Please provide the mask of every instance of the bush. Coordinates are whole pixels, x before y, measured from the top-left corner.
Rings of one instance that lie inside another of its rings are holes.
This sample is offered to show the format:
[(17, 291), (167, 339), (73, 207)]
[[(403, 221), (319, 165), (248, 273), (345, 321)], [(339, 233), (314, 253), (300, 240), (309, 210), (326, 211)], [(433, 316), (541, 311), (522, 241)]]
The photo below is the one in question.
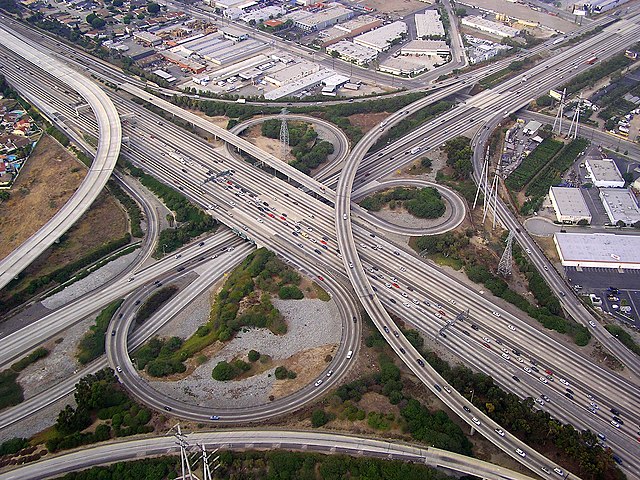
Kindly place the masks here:
[(222, 381), (226, 381), (234, 379), (238, 374), (237, 370), (235, 369), (233, 365), (225, 361), (220, 361), (214, 368), (212, 372), (212, 376), (214, 380)]
[(39, 347), (28, 355), (15, 363), (11, 365), (11, 369), (17, 372), (20, 372), (38, 360), (47, 356), (48, 356), (49, 352), (45, 347)]
[(13, 438), (0, 444), (0, 456), (9, 455), (14, 454), (25, 448), (29, 447), (29, 441), (24, 438)]
[(327, 414), (323, 409), (317, 409), (312, 412), (311, 423), (313, 428), (317, 428), (322, 426), (329, 422), (329, 418)]
[(259, 360), (261, 355), (260, 354), (258, 351), (254, 350), (250, 350), (248, 353), (248, 360), (251, 362), (255, 362)]
[(141, 324), (150, 317), (158, 310), (174, 295), (178, 292), (178, 287), (173, 285), (162, 288), (150, 296), (137, 311), (135, 317), (135, 323)]
[(283, 366), (278, 366), (275, 370), (274, 374), (276, 378), (276, 379), (281, 380), (288, 378), (287, 377), (288, 370)]
[(24, 400), (23, 391), (22, 387), (17, 382), (18, 373), (11, 370), (5, 370), (0, 373), (0, 409), (19, 404)]
[(289, 299), (293, 299), (297, 300), (305, 298), (303, 292), (295, 285), (284, 285), (279, 290), (279, 298), (284, 300)]
[(94, 325), (91, 326), (89, 331), (84, 335), (79, 344), (79, 348), (77, 356), (80, 363), (85, 365), (105, 353), (105, 337), (107, 328), (115, 313), (120, 307), (123, 302), (123, 298), (113, 302), (103, 309), (97, 317)]

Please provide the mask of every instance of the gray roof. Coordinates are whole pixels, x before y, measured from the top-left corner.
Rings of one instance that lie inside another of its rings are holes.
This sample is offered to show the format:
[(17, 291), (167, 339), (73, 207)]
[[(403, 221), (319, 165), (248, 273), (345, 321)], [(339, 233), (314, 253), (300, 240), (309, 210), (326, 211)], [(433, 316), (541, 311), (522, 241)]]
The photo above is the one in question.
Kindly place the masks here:
[(576, 217), (581, 216), (588, 217), (592, 216), (583, 195), (581, 189), (568, 187), (551, 187), (550, 190), (553, 194), (560, 215), (568, 215)]
[(555, 233), (555, 239), (563, 261), (626, 264), (640, 264), (640, 236), (632, 235), (621, 235), (602, 233), (583, 234), (579, 233)]

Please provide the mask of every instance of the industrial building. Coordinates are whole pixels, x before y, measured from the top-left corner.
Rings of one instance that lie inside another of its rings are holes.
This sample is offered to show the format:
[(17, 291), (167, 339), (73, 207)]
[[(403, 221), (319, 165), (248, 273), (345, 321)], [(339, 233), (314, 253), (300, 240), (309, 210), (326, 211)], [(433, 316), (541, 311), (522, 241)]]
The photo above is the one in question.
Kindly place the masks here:
[(505, 38), (510, 37), (514, 37), (519, 34), (519, 30), (515, 28), (496, 22), (494, 22), (478, 16), (467, 16), (462, 18), (461, 23), (466, 26), (494, 35)]
[(306, 32), (311, 32), (324, 29), (341, 21), (350, 19), (354, 13), (353, 11), (337, 3), (327, 4), (327, 8), (295, 21), (294, 22), (294, 26)]
[(138, 31), (133, 33), (134, 40), (146, 46), (156, 46), (162, 44), (163, 40), (162, 38), (152, 33), (145, 31)]
[(366, 33), (357, 36), (353, 39), (355, 44), (374, 49), (378, 52), (382, 52), (388, 50), (394, 41), (404, 38), (407, 34), (407, 26), (404, 22), (396, 21)]
[(230, 26), (226, 26), (221, 30), (224, 38), (231, 41), (235, 42), (239, 42), (245, 40), (249, 38), (248, 34), (243, 30)]
[(369, 31), (382, 25), (382, 20), (378, 18), (368, 15), (362, 15), (362, 16), (349, 20), (341, 24), (338, 24), (323, 31), (319, 35), (321, 38), (323, 47), (333, 44), (345, 39), (354, 37), (356, 35)]
[(421, 14), (415, 14), (416, 38), (421, 39), (431, 39), (445, 36), (445, 30), (441, 20), (439, 12), (436, 10), (427, 10)]
[(393, 58), (394, 57), (388, 58), (379, 64), (379, 69), (380, 71), (394, 75), (412, 77), (424, 72), (431, 66), (431, 62), (427, 61), (421, 61), (417, 58), (404, 56), (403, 57)]
[(248, 12), (243, 12), (239, 19), (247, 23), (251, 22), (252, 20), (257, 24), (261, 23), (266, 20), (278, 18), (286, 13), (286, 9), (281, 6), (270, 5), (266, 7)]
[(181, 55), (186, 59), (195, 54), (217, 65), (225, 65), (237, 62), (245, 58), (256, 55), (266, 47), (265, 43), (261, 41), (253, 39), (249, 39), (238, 43), (238, 41), (230, 39), (231, 37), (236, 38), (236, 31), (225, 29), (225, 32), (218, 32), (202, 36), (198, 36), (179, 43), (176, 47), (170, 48), (172, 53)]
[(539, 129), (541, 128), (542, 124), (542, 123), (537, 121), (531, 120), (533, 121), (529, 121), (524, 127), (523, 130), (523, 134), (531, 136), (536, 134)]
[(248, 8), (257, 4), (259, 2), (252, 0), (204, 0), (204, 3), (209, 5), (217, 9), (217, 10), (224, 11), (230, 8), (243, 9)]
[(400, 55), (416, 56), (439, 57), (437, 58), (447, 59), (451, 54), (450, 48), (445, 41), (437, 40), (411, 40), (400, 49)]
[(599, 191), (599, 197), (604, 207), (611, 224), (616, 225), (621, 222), (628, 227), (640, 222), (640, 209), (634, 194), (630, 189), (612, 188), (601, 188)]
[(321, 84), (322, 81), (335, 75), (335, 71), (328, 69), (324, 69), (291, 82), (271, 91), (267, 92), (264, 96), (266, 100), (276, 100), (285, 97), (291, 96), (303, 90), (315, 87)]
[(200, 63), (173, 52), (169, 51), (163, 51), (159, 53), (164, 59), (179, 66), (181, 69), (185, 69), (193, 73), (198, 74), (203, 72), (206, 70), (206, 66)]
[(586, 169), (590, 177), (592, 182), (596, 187), (603, 188), (624, 188), (625, 183), (614, 161), (610, 159), (587, 159), (585, 163)]
[(640, 236), (630, 235), (621, 235), (601, 233), (586, 234), (578, 233), (561, 233), (554, 233), (554, 240), (561, 262), (563, 266), (585, 268), (640, 269)]
[(554, 187), (552, 186), (549, 191), (549, 196), (556, 215), (557, 221), (564, 223), (569, 223), (574, 224), (585, 220), (589, 225), (592, 220), (592, 216), (582, 192), (580, 188), (560, 187)]
[(318, 64), (310, 62), (301, 62), (288, 66), (287, 66), (275, 72), (267, 74), (264, 78), (264, 80), (278, 87), (288, 84), (319, 71), (320, 67)]
[(594, 0), (590, 2), (584, 2), (584, 1), (574, 4), (573, 9), (574, 13), (579, 12), (588, 12), (592, 14), (596, 14), (604, 12), (612, 9), (624, 4), (630, 0)]
[(364, 66), (368, 64), (377, 58), (378, 51), (372, 48), (363, 46), (344, 40), (331, 45), (326, 48), (326, 51), (330, 56), (335, 50), (340, 58), (353, 63)]

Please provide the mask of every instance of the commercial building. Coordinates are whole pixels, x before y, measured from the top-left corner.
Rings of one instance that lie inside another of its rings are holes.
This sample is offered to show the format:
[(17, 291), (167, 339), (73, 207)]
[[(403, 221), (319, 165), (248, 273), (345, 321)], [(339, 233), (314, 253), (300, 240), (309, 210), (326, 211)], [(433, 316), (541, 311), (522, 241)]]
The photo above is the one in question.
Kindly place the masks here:
[(461, 23), (466, 26), (494, 35), (505, 38), (510, 37), (514, 37), (519, 34), (519, 30), (515, 28), (496, 22), (491, 21), (479, 16), (467, 16), (462, 18)]
[(586, 268), (636, 269), (640, 269), (640, 236), (630, 235), (621, 235), (601, 233), (586, 234), (578, 233), (555, 233), (554, 240), (561, 262), (563, 266)]
[(278, 87), (288, 84), (319, 71), (320, 69), (319, 64), (308, 62), (299, 62), (272, 73), (270, 73), (264, 77), (264, 80)]
[(353, 39), (355, 44), (374, 49), (378, 52), (382, 52), (389, 49), (394, 41), (401, 39), (407, 35), (407, 26), (404, 22), (396, 21), (366, 33), (357, 36)]
[(383, 72), (392, 74), (393, 75), (413, 77), (428, 70), (432, 63), (429, 61), (422, 61), (416, 57), (403, 56), (395, 58), (392, 57), (385, 60), (379, 64), (379, 70)]
[(221, 30), (224, 38), (231, 41), (235, 42), (239, 42), (245, 40), (249, 38), (248, 34), (243, 30), (229, 26), (227, 26)]
[(326, 47), (327, 46), (338, 42), (345, 39), (351, 38), (356, 35), (369, 31), (382, 25), (382, 20), (378, 18), (368, 15), (362, 15), (362, 16), (355, 18), (329, 28), (319, 33), (322, 40), (322, 46)]
[(168, 61), (177, 65), (181, 68), (186, 69), (195, 74), (198, 74), (204, 72), (207, 66), (175, 53), (168, 51), (159, 52), (163, 58)]
[(160, 37), (152, 33), (144, 31), (138, 31), (133, 33), (134, 40), (146, 46), (156, 46), (162, 44), (163, 39)]
[(330, 55), (334, 52), (338, 53), (339, 58), (360, 65), (367, 65), (378, 57), (378, 51), (372, 48), (363, 46), (344, 40), (326, 47), (326, 52)]
[(609, 159), (588, 159), (585, 163), (586, 169), (591, 178), (592, 182), (596, 187), (603, 188), (624, 188), (625, 182), (613, 160)]
[(253, 6), (257, 4), (257, 2), (253, 0), (204, 0), (204, 3), (212, 6), (218, 10), (224, 11), (230, 8), (240, 9), (244, 9)]
[(600, 199), (604, 207), (611, 224), (616, 225), (620, 222), (627, 226), (633, 225), (640, 221), (640, 209), (634, 194), (630, 189), (612, 188), (601, 188), (599, 192)]
[(248, 12), (243, 12), (239, 19), (247, 23), (251, 22), (252, 20), (257, 24), (261, 23), (270, 19), (276, 19), (282, 15), (286, 14), (286, 9), (281, 6), (270, 5), (266, 7)]
[(330, 3), (327, 8), (295, 21), (294, 24), (297, 28), (307, 32), (311, 32), (324, 29), (341, 21), (349, 19), (353, 16), (353, 11), (344, 7), (337, 3)]
[(186, 58), (196, 55), (217, 65), (225, 65), (237, 62), (245, 58), (256, 55), (266, 47), (265, 43), (261, 41), (253, 39), (249, 39), (241, 42), (235, 40), (229, 39), (229, 35), (234, 36), (238, 33), (232, 30), (228, 31), (225, 28), (225, 32), (218, 32), (202, 36), (197, 36), (194, 38), (180, 43), (170, 51), (181, 55)]
[(451, 54), (450, 48), (445, 41), (437, 40), (411, 40), (400, 49), (400, 55), (417, 56), (438, 57), (446, 60)]
[(276, 100), (285, 97), (292, 96), (301, 91), (304, 90), (315, 87), (321, 84), (323, 80), (333, 76), (336, 72), (329, 69), (324, 69), (293, 81), (278, 88), (268, 92), (264, 96), (266, 100)]
[(576, 3), (573, 7), (574, 13), (577, 11), (588, 12), (592, 14), (596, 14), (604, 12), (610, 10), (628, 2), (630, 0), (594, 0), (590, 2), (584, 2), (584, 1)]
[(580, 188), (558, 187), (551, 187), (549, 191), (549, 196), (558, 221), (564, 223), (577, 223), (581, 221), (585, 221), (591, 224), (592, 216)]
[(539, 129), (541, 128), (542, 124), (541, 122), (535, 121), (531, 120), (533, 121), (530, 121), (524, 126), (523, 130), (523, 134), (531, 136), (536, 134)]
[(426, 10), (423, 14), (415, 14), (416, 37), (419, 39), (423, 39), (439, 37), (445, 37), (445, 30), (441, 20), (439, 12), (436, 10)]

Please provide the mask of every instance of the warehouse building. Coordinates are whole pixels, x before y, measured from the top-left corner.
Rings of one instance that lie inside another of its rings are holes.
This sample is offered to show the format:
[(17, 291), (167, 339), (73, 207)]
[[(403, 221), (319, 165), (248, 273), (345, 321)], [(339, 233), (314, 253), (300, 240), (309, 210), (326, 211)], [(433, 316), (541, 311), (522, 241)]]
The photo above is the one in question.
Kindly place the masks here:
[(466, 26), (494, 35), (505, 38), (514, 37), (520, 33), (518, 29), (477, 16), (467, 16), (462, 18), (461, 23)]
[(383, 72), (392, 74), (392, 75), (412, 77), (424, 72), (427, 71), (432, 64), (428, 61), (422, 61), (416, 57), (403, 56), (395, 58), (393, 57), (388, 58), (379, 64), (379, 70)]
[(528, 135), (535, 135), (542, 125), (542, 123), (537, 121), (531, 120), (533, 121), (530, 121), (524, 126), (523, 130), (523, 134)]
[(162, 44), (163, 40), (162, 38), (152, 33), (145, 31), (138, 31), (133, 33), (134, 40), (146, 46), (156, 46)]
[(306, 32), (310, 32), (322, 30), (341, 21), (349, 19), (353, 16), (353, 11), (344, 7), (337, 3), (330, 3), (327, 8), (295, 21), (294, 25), (298, 28)]
[[(195, 54), (217, 65), (226, 65), (237, 62), (243, 59), (256, 55), (266, 47), (266, 43), (254, 39), (250, 39), (240, 42), (228, 38), (229, 33), (224, 31), (197, 37), (181, 43), (170, 50), (185, 57), (189, 57)], [(232, 30), (230, 35), (236, 35)]]
[(569, 267), (592, 268), (629, 269), (640, 270), (640, 236), (630, 235), (621, 235), (601, 233), (586, 234), (578, 233), (561, 233), (554, 233), (554, 240), (562, 265)]
[(635, 196), (631, 190), (618, 188), (601, 188), (599, 192), (600, 199), (604, 207), (611, 224), (618, 225), (620, 221), (626, 226), (631, 226), (640, 221), (640, 210)]
[(624, 188), (625, 182), (614, 161), (610, 159), (588, 159), (585, 163), (586, 169), (594, 185), (600, 188)]
[(271, 91), (267, 92), (264, 96), (266, 100), (275, 100), (286, 97), (292, 96), (304, 90), (315, 87), (321, 84), (322, 81), (335, 75), (335, 71), (327, 69), (324, 69), (306, 76), (291, 82)]
[(374, 49), (378, 52), (382, 52), (388, 50), (394, 41), (404, 38), (407, 34), (407, 26), (404, 22), (396, 21), (366, 33), (357, 36), (353, 39), (355, 44)]
[(372, 48), (363, 46), (344, 40), (331, 45), (326, 48), (326, 52), (330, 55), (335, 51), (341, 59), (360, 65), (365, 66), (377, 58), (378, 51)]
[(295, 81), (317, 72), (321, 69), (318, 64), (310, 62), (299, 62), (272, 73), (270, 73), (264, 77), (264, 80), (278, 87), (281, 87)]
[(266, 7), (248, 12), (243, 12), (240, 17), (237, 17), (242, 21), (248, 23), (253, 20), (257, 24), (261, 23), (270, 19), (276, 19), (282, 15), (286, 14), (286, 9), (281, 6), (270, 5)]
[(416, 38), (421, 39), (425, 39), (441, 37), (445, 37), (445, 30), (441, 20), (439, 12), (436, 10), (427, 10), (422, 14), (415, 14)]
[(560, 187), (551, 187), (549, 191), (549, 196), (556, 215), (557, 221), (564, 223), (569, 223), (574, 224), (581, 221), (585, 221), (590, 224), (592, 220), (592, 216), (581, 190), (580, 188)]
[(411, 40), (400, 49), (400, 55), (417, 56), (425, 56), (433, 58), (437, 58), (448, 59), (451, 54), (450, 48), (445, 41), (437, 40)]
[(382, 25), (382, 20), (378, 18), (368, 15), (362, 15), (362, 16), (349, 20), (341, 24), (338, 24), (323, 31), (319, 35), (322, 40), (322, 46), (326, 47), (327, 46), (338, 42), (342, 40), (354, 37), (356, 35), (369, 31)]

